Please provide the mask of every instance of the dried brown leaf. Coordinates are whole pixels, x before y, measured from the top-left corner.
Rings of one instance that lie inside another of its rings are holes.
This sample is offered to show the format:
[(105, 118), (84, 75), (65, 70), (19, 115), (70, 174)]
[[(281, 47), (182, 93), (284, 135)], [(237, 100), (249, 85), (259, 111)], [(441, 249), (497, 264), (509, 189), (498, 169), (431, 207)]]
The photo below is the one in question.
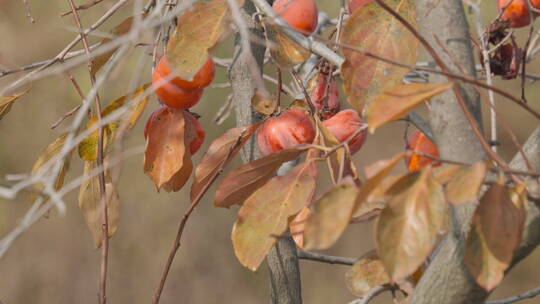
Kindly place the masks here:
[(459, 205), (477, 201), (477, 197), (484, 180), (488, 167), (487, 162), (481, 161), (469, 166), (463, 167), (456, 172), (447, 184), (446, 189), (447, 197), (450, 202), (455, 205)]
[(26, 91), (10, 96), (0, 96), (0, 120), (10, 111), (13, 104), (16, 100), (28, 92), (30, 90), (26, 90)]
[(361, 297), (367, 294), (371, 290), (376, 287), (390, 283), (390, 279), (385, 269), (383, 264), (380, 260), (375, 251), (371, 251), (359, 260), (346, 272), (345, 277), (347, 288), (355, 295)]

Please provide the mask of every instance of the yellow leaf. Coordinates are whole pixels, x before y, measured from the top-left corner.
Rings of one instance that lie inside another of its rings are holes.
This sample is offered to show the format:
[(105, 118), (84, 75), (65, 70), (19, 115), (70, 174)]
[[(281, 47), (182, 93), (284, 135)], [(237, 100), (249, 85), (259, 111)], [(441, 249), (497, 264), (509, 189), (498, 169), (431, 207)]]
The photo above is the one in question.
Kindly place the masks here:
[(0, 120), (10, 111), (13, 104), (16, 100), (28, 92), (30, 90), (26, 90), (26, 91), (10, 96), (0, 96)]

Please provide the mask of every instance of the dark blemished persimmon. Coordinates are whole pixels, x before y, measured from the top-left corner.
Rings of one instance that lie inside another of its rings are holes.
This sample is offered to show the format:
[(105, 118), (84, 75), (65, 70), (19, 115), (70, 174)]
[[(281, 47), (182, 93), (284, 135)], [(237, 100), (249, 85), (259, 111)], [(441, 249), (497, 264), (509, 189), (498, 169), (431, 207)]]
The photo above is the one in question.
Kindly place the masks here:
[[(328, 120), (323, 121), (323, 126), (331, 133), (335, 136), (338, 141), (343, 142), (347, 140), (361, 128), (363, 128), (364, 121), (360, 117), (356, 110), (348, 109), (339, 112)], [(361, 131), (350, 140), (348, 145), (351, 155), (359, 151), (365, 142), (367, 137), (367, 131), (365, 128)]]
[[(529, 25), (531, 21), (530, 11), (526, 2), (528, 0), (514, 0), (510, 3), (511, 0), (497, 0), (497, 4), (499, 13), (504, 9), (504, 11), (501, 16), (501, 19), (508, 22), (508, 26), (515, 28), (523, 27)], [(536, 8), (540, 8), (540, 0), (531, 0), (532, 6)]]
[(278, 0), (273, 3), (273, 8), (279, 15), (282, 18), (293, 28), (299, 31), (306, 36), (311, 35), (316, 29), (318, 21), (318, 11), (317, 6), (314, 0)]
[[(203, 143), (205, 138), (205, 132), (201, 124), (190, 112), (184, 111), (185, 124), (190, 124), (190, 125), (196, 133), (190, 136), (192, 137), (190, 144), (190, 153), (193, 155), (199, 150)], [(145, 139), (147, 139), (149, 130), (152, 126), (152, 125), (156, 118), (161, 112), (167, 109), (167, 107), (161, 107), (153, 112), (149, 117), (145, 125), (143, 133)]]
[(313, 142), (316, 132), (311, 117), (303, 111), (298, 109), (289, 109), (280, 113), (279, 116), (269, 118), (259, 129), (257, 133), (257, 141), (260, 152), (264, 156), (302, 144), (309, 144)]
[(374, 2), (374, 0), (349, 0), (349, 12), (350, 14), (354, 13), (355, 10), (363, 6), (372, 2)]
[(322, 73), (318, 73), (320, 74), (316, 76), (314, 88), (310, 93), (310, 98), (315, 106), (320, 112), (323, 120), (328, 119), (337, 113), (340, 109), (339, 93), (335, 79), (329, 77), (329, 75)]
[(186, 109), (191, 107), (198, 103), (203, 94), (203, 88), (188, 89), (184, 89), (174, 84), (168, 79), (163, 75), (161, 74), (159, 69), (155, 69), (152, 75), (152, 83), (155, 88), (155, 92), (162, 102), (169, 107), (179, 109)]
[(416, 130), (408, 136), (407, 143), (407, 150), (413, 151), (412, 155), (406, 157), (406, 163), (408, 171), (417, 171), (421, 169), (431, 163), (435, 161), (428, 157), (417, 154), (414, 154), (414, 152), (418, 152), (429, 155), (435, 157), (439, 157), (439, 152), (437, 147), (425, 134), (418, 130)]
[[(213, 80), (215, 75), (215, 64), (210, 56), (203, 66), (190, 82), (179, 77), (170, 78), (172, 83), (184, 89), (191, 89), (207, 87)], [(159, 72), (163, 77), (167, 77), (173, 73), (168, 60), (166, 56), (162, 56), (155, 69), (159, 71)]]

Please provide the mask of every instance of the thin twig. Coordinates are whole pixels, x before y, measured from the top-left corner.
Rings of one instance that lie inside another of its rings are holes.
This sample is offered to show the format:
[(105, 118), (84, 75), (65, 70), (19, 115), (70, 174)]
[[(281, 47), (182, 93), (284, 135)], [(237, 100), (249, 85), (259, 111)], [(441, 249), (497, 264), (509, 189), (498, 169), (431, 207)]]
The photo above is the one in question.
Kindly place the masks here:
[(510, 297), (500, 300), (486, 302), (485, 304), (508, 304), (517, 302), (523, 300), (533, 298), (539, 295), (540, 295), (540, 287), (537, 287), (533, 289), (518, 295)]
[(320, 262), (331, 264), (336, 264), (350, 266), (354, 265), (356, 259), (337, 256), (332, 256), (298, 249), (297, 254), (298, 258), (301, 259)]
[[(80, 5), (75, 8), (76, 11), (83, 10), (90, 8), (97, 4), (105, 0), (94, 0), (85, 4)], [(72, 13), (73, 11), (71, 10), (69, 11), (67, 11), (61, 14), (61, 17), (63, 17)]]

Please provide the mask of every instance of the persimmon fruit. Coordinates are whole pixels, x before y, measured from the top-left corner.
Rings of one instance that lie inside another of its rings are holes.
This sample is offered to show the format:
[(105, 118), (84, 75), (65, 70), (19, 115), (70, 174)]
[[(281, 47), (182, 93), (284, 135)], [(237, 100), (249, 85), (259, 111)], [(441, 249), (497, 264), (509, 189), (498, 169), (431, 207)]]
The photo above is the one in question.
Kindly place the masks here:
[[(501, 16), (501, 19), (508, 22), (508, 26), (513, 28), (517, 28), (526, 26), (530, 24), (531, 20), (531, 16), (530, 11), (526, 2), (528, 0), (514, 0), (510, 3), (511, 0), (497, 0), (497, 6), (500, 13), (504, 8), (504, 10)], [(531, 0), (530, 2), (532, 6), (536, 9), (540, 9), (540, 0)], [(533, 13), (534, 17), (538, 16), (538, 13)]]
[(328, 119), (337, 113), (340, 109), (340, 105), (338, 88), (335, 80), (325, 73), (319, 73), (316, 77), (314, 87), (310, 93), (310, 98), (315, 106), (320, 112), (323, 120)]
[[(215, 74), (215, 64), (210, 56), (205, 63), (199, 71), (193, 78), (193, 80), (189, 81), (183, 79), (178, 76), (171, 78), (170, 82), (178, 86), (183, 89), (193, 89), (206, 87), (213, 81)], [(167, 56), (162, 56), (155, 69), (164, 77), (168, 77), (170, 74), (174, 75), (173, 71), (167, 58)]]
[(413, 151), (412, 154), (406, 157), (406, 163), (408, 171), (417, 171), (421, 169), (436, 160), (430, 159), (432, 158), (413, 153), (418, 152), (429, 155), (435, 157), (439, 157), (439, 152), (437, 147), (435, 143), (430, 140), (425, 134), (418, 130), (416, 130), (410, 134), (407, 139), (407, 150)]
[(347, 109), (337, 113), (337, 114), (327, 120), (323, 121), (323, 125), (329, 132), (335, 136), (338, 141), (343, 142), (347, 140), (354, 135), (354, 137), (350, 140), (348, 144), (351, 154), (358, 152), (365, 143), (367, 136), (367, 129), (360, 131), (358, 130), (363, 127), (364, 122), (356, 111), (351, 109)]
[(177, 109), (186, 109), (191, 107), (198, 103), (203, 94), (203, 88), (187, 89), (182, 88), (176, 85), (169, 80), (167, 75), (162, 74), (160, 69), (156, 68), (152, 75), (152, 82), (155, 88), (155, 93), (166, 106)]
[(278, 0), (273, 3), (273, 8), (279, 15), (283, 19), (293, 28), (299, 31), (306, 36), (311, 35), (316, 29), (318, 21), (318, 9), (315, 0)]
[(278, 116), (267, 119), (259, 129), (257, 133), (257, 141), (259, 149), (262, 155), (265, 156), (279, 151), (297, 146), (301, 144), (308, 144), (313, 142), (316, 132), (311, 117), (303, 111), (299, 109), (289, 109), (280, 113)]

